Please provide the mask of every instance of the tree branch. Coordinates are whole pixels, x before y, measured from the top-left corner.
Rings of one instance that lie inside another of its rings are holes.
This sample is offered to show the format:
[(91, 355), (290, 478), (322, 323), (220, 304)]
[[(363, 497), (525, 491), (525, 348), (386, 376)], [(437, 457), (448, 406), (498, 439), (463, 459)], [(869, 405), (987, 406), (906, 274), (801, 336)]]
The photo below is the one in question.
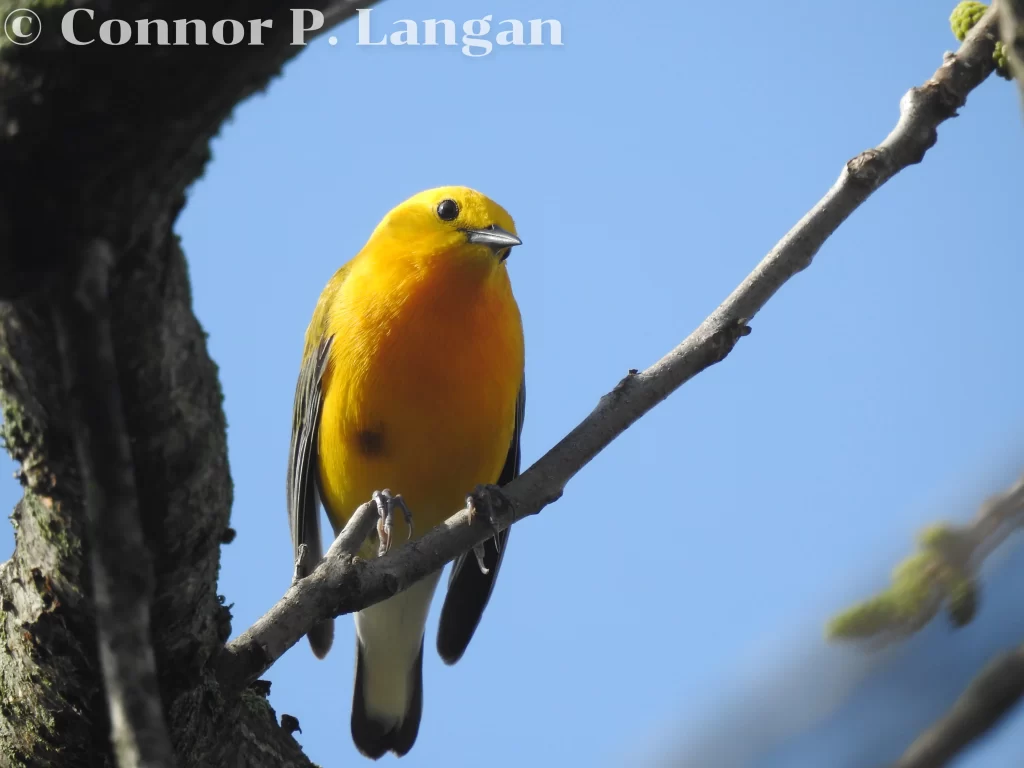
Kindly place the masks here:
[(173, 752), (162, 712), (154, 654), (150, 641), (150, 605), (154, 588), (154, 575), (139, 516), (134, 467), (127, 434), (112, 340), (108, 284), (114, 256), (106, 243), (96, 240), (85, 249), (79, 273), (66, 285), (61, 285), (52, 307), (66, 389), (69, 399), (80, 474), (83, 481), (99, 652), (111, 723), (111, 739), (120, 768), (174, 766)]
[(997, 724), (1017, 703), (1024, 695), (1024, 647), (1019, 647), (990, 661), (968, 686), (949, 712), (923, 733), (891, 768), (942, 768), (967, 746)]
[[(956, 55), (948, 55), (943, 64), (923, 86), (913, 88), (901, 99), (899, 123), (881, 144), (848, 161), (832, 188), (781, 240), (732, 294), (681, 344), (647, 370), (629, 375), (601, 400), (591, 415), (504, 490), (504, 499), (494, 499), (496, 529), (500, 530), (539, 511), (561, 496), (568, 481), (615, 438), (694, 375), (725, 358), (748, 329), (746, 324), (787, 281), (808, 266), (827, 238), (881, 185), (906, 166), (920, 162), (937, 139), (937, 126), (956, 114), (970, 92), (992, 72), (997, 14), (990, 9), (969, 34)], [(437, 528), (385, 556), (364, 562), (340, 554), (333, 545), (321, 565), (309, 576), (291, 587), (271, 610), (228, 646), (216, 663), (218, 679), (230, 690), (240, 688), (266, 670), (320, 619), (355, 611), (395, 594), (491, 536), (495, 530), (480, 516), (473, 522), (465, 508)]]

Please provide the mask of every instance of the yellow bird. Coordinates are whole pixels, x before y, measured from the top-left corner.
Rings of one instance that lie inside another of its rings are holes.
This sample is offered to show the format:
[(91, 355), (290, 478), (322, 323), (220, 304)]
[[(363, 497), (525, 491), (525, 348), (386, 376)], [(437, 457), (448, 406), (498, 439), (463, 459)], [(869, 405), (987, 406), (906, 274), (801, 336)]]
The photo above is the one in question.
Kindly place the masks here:
[[(512, 218), (503, 208), (477, 191), (463, 187), (443, 187), (418, 193), (386, 214), (358, 255), (338, 270), (322, 292), (308, 328), (295, 397), (287, 492), (292, 539), (297, 563), (302, 544), (307, 558), (295, 569), (300, 577), (311, 572), (322, 557), (318, 506), (322, 502), (337, 536), (356, 507), (375, 496), (382, 520), (359, 554), (368, 558), (409, 536), (419, 536), (459, 510), (477, 484), (505, 484), (519, 474), (521, 433), (525, 404), (524, 343), (521, 319), (505, 264), (512, 247), (521, 244)], [(403, 756), (415, 743), (421, 719), (423, 640), (427, 615), (440, 571), (391, 598), (355, 614), (356, 664), (351, 720), (352, 739), (362, 754), (375, 759), (390, 751)], [(452, 665), (464, 654), (490, 596), (507, 543), (508, 529), (487, 543), (476, 559), (467, 555), (454, 562), (440, 620), (437, 645), (442, 660)], [(308, 636), (314, 654), (323, 659), (333, 642), (333, 619), (317, 624)]]

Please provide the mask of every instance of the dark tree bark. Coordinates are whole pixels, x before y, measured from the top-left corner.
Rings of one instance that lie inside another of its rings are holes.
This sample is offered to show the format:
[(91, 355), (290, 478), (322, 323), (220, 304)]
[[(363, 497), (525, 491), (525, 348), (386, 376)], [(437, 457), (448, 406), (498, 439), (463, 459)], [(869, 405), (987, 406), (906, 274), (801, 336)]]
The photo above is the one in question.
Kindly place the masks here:
[[(302, 46), (291, 45), (291, 11), (277, 2), (116, 1), (86, 4), (96, 15), (79, 28), (93, 36), (103, 19), (204, 19), (210, 28), (217, 19), (273, 19), (273, 28), (262, 30), (263, 46), (71, 46), (60, 33), (61, 18), (72, 5), (35, 5), (43, 30), (32, 45), (0, 47), (0, 356), (0, 398), (7, 449), (21, 465), (24, 496), (15, 509), (16, 547), (12, 559), (0, 567), (0, 765), (40, 767), (114, 766), (109, 721), (98, 653), (87, 548), (85, 501), (54, 319), (61, 281), (77, 271), (87, 243), (104, 242), (114, 256), (109, 287), (109, 326), (145, 544), (139, 562), (150, 564), (154, 573), (150, 625), (164, 716), (181, 766), (309, 766), (295, 739), (279, 727), (261, 686), (249, 687), (239, 696), (222, 696), (207, 662), (221, 649), (230, 632), (230, 616), (216, 590), (221, 542), (227, 540), (232, 496), (220, 386), (203, 331), (193, 314), (186, 263), (172, 228), (188, 186), (204, 171), (210, 140), (236, 104), (268, 83)], [(322, 0), (303, 4), (326, 12), (328, 27), (354, 12), (354, 3), (333, 10)], [(0, 18), (16, 6), (0, 2)]]
[[(156, 580), (152, 614), (152, 635), (165, 714), (182, 765), (268, 766), (309, 765), (293, 738), (278, 728), (269, 705), (257, 690), (248, 689), (241, 698), (223, 700), (205, 664), (229, 636), (230, 616), (216, 593), (220, 543), (226, 534), (231, 498), (221, 397), (215, 367), (207, 355), (202, 331), (192, 315), (185, 262), (173, 236), (138, 260), (135, 270), (117, 283), (118, 359), (147, 545), (153, 556)], [(83, 552), (83, 501), (60, 382), (53, 328), (42, 299), (23, 299), (0, 310), (0, 383), (7, 445), (24, 467), (25, 496), (15, 509), (16, 550), (0, 572), (5, 650), (0, 656), (0, 744), (6, 765), (111, 766), (108, 722), (96, 652), (95, 633)]]

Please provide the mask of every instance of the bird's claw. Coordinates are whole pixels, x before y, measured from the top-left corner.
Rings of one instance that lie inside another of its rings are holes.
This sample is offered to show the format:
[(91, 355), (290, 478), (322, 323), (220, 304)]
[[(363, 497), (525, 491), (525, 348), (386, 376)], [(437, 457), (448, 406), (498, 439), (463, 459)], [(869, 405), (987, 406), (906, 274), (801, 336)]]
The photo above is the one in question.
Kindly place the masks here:
[(392, 543), (392, 532), (394, 517), (394, 508), (397, 507), (401, 510), (408, 529), (407, 538), (411, 538), (413, 531), (413, 521), (411, 512), (400, 494), (396, 495), (392, 494), (388, 488), (372, 493), (372, 498), (376, 505), (379, 517), (378, 526), (378, 532), (379, 542), (378, 555), (383, 555), (390, 550)]
[[(482, 575), (488, 575), (490, 571), (485, 564), (484, 555), (485, 557), (485, 552), (484, 545), (480, 544), (474, 546), (472, 550), (477, 562), (477, 564)], [(497, 538), (495, 537), (495, 541), (497, 545)]]
[[(471, 523), (478, 515), (483, 514), (489, 525), (496, 531), (498, 522), (495, 506), (495, 501), (500, 505), (505, 505), (509, 503), (500, 487), (496, 485), (481, 485), (477, 486), (467, 498), (467, 506)], [(484, 556), (484, 544), (476, 545), (472, 550), (481, 573), (486, 576), (490, 570), (485, 566)], [(497, 553), (501, 554), (501, 542), (496, 534), (492, 539)]]

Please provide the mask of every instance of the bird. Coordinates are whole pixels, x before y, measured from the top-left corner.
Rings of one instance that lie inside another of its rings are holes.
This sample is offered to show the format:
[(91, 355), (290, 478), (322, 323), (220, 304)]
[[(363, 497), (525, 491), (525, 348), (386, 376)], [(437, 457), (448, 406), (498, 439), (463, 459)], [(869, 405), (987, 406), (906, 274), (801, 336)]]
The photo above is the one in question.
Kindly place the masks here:
[[(338, 269), (322, 291), (308, 326), (295, 393), (286, 489), (296, 579), (309, 575), (323, 556), (319, 511), (322, 503), (336, 537), (354, 511), (367, 500), (376, 500), (381, 520), (357, 553), (365, 559), (383, 554), (396, 541), (420, 536), (464, 506), (473, 488), (505, 485), (519, 475), (525, 402), (525, 348), (522, 320), (506, 267), (511, 249), (522, 244), (510, 213), (482, 193), (461, 185), (423, 190), (386, 213), (357, 255)], [(422, 664), (426, 619), (441, 575), (439, 570), (390, 598), (355, 613), (356, 653), (350, 734), (358, 751), (375, 760), (390, 751), (401, 758), (415, 745), (423, 708)], [(447, 665), (462, 658), (489, 600), (508, 544), (508, 528), (453, 563), (439, 621), (436, 650)], [(307, 635), (313, 653), (322, 660), (333, 644), (334, 619), (319, 621)]]

